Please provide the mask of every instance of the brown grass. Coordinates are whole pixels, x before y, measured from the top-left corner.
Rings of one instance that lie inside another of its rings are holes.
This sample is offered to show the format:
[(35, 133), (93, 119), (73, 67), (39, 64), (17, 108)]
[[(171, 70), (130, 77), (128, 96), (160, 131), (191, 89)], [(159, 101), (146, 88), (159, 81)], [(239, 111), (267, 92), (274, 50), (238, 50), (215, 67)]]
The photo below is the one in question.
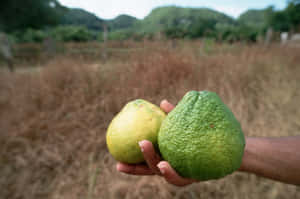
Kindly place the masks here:
[[(157, 104), (164, 98), (176, 104), (188, 90), (210, 90), (218, 93), (231, 108), (240, 121), (247, 136), (275, 136), (300, 135), (300, 113), (298, 106), (300, 99), (300, 66), (299, 49), (283, 48), (275, 45), (267, 49), (259, 46), (249, 46), (237, 45), (233, 46), (217, 45), (209, 54), (204, 51), (199, 42), (190, 43), (181, 41), (176, 49), (169, 49), (167, 43), (146, 42), (141, 44), (130, 43), (121, 45), (129, 49), (121, 53), (112, 51), (109, 60), (103, 65), (97, 53), (92, 53), (92, 58), (85, 54), (81, 56), (66, 53), (54, 59), (41, 62), (36, 60), (37, 65), (43, 62), (43, 67), (31, 72), (23, 69), (13, 75), (3, 70), (0, 75), (0, 198), (21, 199), (44, 198), (84, 198), (88, 199), (101, 198), (251, 198), (300, 198), (300, 187), (284, 184), (252, 175), (238, 172), (223, 179), (195, 184), (184, 188), (177, 188), (168, 184), (158, 177), (146, 177), (128, 176), (115, 171), (115, 162), (107, 152), (105, 140), (106, 128), (112, 118), (128, 101), (138, 98), (142, 98)], [(92, 48), (92, 43), (84, 47)], [(116, 47), (115, 43), (110, 46)], [(75, 45), (71, 48), (79, 47)]]

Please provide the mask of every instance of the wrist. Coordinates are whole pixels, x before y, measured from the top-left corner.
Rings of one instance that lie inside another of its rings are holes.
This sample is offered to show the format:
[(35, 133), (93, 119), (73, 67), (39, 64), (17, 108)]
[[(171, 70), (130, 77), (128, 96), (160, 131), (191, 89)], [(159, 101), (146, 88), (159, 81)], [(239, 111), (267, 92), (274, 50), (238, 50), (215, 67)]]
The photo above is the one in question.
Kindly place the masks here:
[(245, 138), (245, 146), (243, 155), (241, 164), (239, 169), (237, 170), (240, 171), (245, 171), (249, 170), (247, 168), (248, 163), (247, 163), (249, 159), (249, 145), (251, 145), (251, 143), (253, 139), (254, 138), (246, 137)]

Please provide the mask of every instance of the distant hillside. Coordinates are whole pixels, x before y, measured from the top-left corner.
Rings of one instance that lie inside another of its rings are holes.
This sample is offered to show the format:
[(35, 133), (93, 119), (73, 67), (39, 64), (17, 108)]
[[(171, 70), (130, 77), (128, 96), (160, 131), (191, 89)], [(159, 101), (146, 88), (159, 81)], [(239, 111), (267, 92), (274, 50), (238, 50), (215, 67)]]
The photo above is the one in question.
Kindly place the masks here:
[(109, 37), (116, 39), (124, 39), (129, 38), (134, 34), (140, 35), (156, 33), (156, 32), (163, 31), (168, 38), (192, 38), (209, 37), (220, 38), (230, 40), (238, 40), (246, 38), (250, 38), (251, 41), (255, 41), (258, 32), (261, 32), (266, 26), (268, 9), (262, 10), (249, 10), (244, 13), (243, 12), (237, 20), (223, 13), (207, 8), (186, 8), (174, 6), (166, 6), (153, 9), (151, 13), (142, 20), (138, 20), (137, 18), (127, 15), (122, 15), (110, 20), (105, 20), (100, 18), (93, 14), (82, 9), (72, 9), (66, 8), (62, 11), (63, 15), (62, 25), (79, 25), (84, 26), (91, 30), (98, 31), (102, 31), (104, 23), (108, 26), (111, 33)]
[(108, 20), (107, 23), (110, 29), (112, 30), (116, 30), (132, 28), (136, 23), (138, 20), (137, 18), (127, 15), (119, 15), (119, 16), (112, 20)]
[(180, 27), (183, 28), (188, 28), (204, 22), (206, 23), (209, 21), (213, 23), (226, 23), (232, 24), (235, 22), (234, 19), (222, 13), (206, 8), (185, 8), (173, 6), (166, 7), (160, 7), (155, 9), (139, 24), (142, 29), (147, 32), (150, 31), (155, 31), (168, 28)]
[(267, 10), (260, 10), (250, 9), (239, 16), (238, 21), (239, 23), (254, 27), (264, 27), (267, 22)]
[(76, 9), (65, 8), (63, 11), (62, 25), (79, 25), (86, 26), (89, 30), (102, 31), (103, 25), (105, 22), (111, 31), (130, 29), (135, 32), (156, 32), (161, 30), (177, 28), (188, 29), (207, 27), (213, 27), (217, 24), (226, 24), (233, 25), (237, 23), (258, 27), (263, 27), (266, 22), (266, 10), (249, 10), (244, 13), (236, 20), (223, 13), (207, 8), (185, 8), (173, 6), (168, 6), (164, 7), (160, 7), (155, 9), (147, 16), (142, 20), (138, 20), (137, 18), (127, 15), (122, 15), (110, 20), (105, 20), (98, 17), (96, 15), (82, 9)]
[(91, 13), (82, 9), (78, 9), (76, 8), (74, 9), (65, 9), (64, 14), (63, 12), (62, 23), (64, 25), (79, 25), (84, 26), (91, 30), (100, 31), (102, 31), (103, 27), (103, 24), (106, 23), (111, 31), (125, 29), (131, 28), (138, 20), (137, 18), (127, 15), (121, 15), (111, 20), (106, 20), (102, 19)]
[(99, 31), (103, 30), (102, 29), (103, 24), (105, 23), (104, 20), (103, 20), (99, 18), (95, 15), (82, 9), (67, 9), (63, 15), (62, 22), (62, 24), (67, 25), (80, 25), (85, 26), (89, 29)]

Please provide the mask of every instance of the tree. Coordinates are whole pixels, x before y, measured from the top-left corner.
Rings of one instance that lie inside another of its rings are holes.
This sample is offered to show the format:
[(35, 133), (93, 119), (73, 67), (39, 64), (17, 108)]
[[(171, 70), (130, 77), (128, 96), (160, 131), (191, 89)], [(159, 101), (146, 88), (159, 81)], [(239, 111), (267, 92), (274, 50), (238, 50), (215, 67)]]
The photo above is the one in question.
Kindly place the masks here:
[(285, 9), (289, 23), (291, 29), (296, 30), (298, 29), (299, 31), (300, 19), (300, 0), (291, 0), (291, 2), (290, 0), (286, 9)]
[(281, 11), (278, 11), (273, 13), (270, 18), (269, 23), (270, 26), (276, 31), (280, 31), (284, 32), (289, 31), (290, 27), (290, 23), (288, 17), (288, 16), (285, 10)]
[(279, 31), (291, 31), (289, 30), (299, 31), (300, 19), (300, 0), (289, 0), (288, 3), (287, 7), (283, 10), (279, 11), (274, 11), (274, 9), (270, 8), (269, 16), (268, 21), (270, 26), (274, 28), (274, 30)]
[(189, 34), (191, 38), (196, 38), (208, 36), (208, 37), (212, 36), (216, 36), (211, 34), (214, 32), (215, 32), (215, 27), (217, 23), (217, 20), (213, 19), (203, 19), (201, 20), (197, 20), (191, 27), (189, 31)]
[(23, 1), (17, 0), (3, 0), (0, 4), (0, 28), (6, 32), (10, 32), (20, 30), (24, 30), (28, 28), (37, 29), (47, 26), (55, 25), (60, 22), (60, 18), (59, 13), (57, 7), (61, 5), (55, 0), (21, 0)]

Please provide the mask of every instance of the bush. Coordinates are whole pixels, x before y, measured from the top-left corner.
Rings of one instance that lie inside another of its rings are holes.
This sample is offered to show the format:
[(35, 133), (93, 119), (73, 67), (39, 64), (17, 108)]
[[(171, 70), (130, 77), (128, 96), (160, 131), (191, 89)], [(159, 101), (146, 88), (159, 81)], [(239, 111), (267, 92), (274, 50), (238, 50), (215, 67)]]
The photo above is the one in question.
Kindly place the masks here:
[(94, 35), (93, 32), (89, 31), (87, 28), (79, 26), (59, 26), (52, 30), (51, 35), (55, 40), (67, 42), (73, 41), (76, 42), (84, 42), (89, 41), (94, 39)]
[(217, 24), (216, 27), (216, 32), (218, 32), (218, 40), (229, 42), (240, 41), (252, 42), (256, 42), (258, 35), (263, 31), (259, 28), (247, 25), (242, 24), (238, 25), (224, 24)]
[(186, 30), (182, 28), (179, 28), (176, 27), (172, 28), (168, 28), (163, 31), (166, 37), (171, 39), (182, 38), (186, 37), (187, 35), (187, 30)]
[(122, 30), (118, 31), (110, 32), (108, 35), (108, 39), (111, 40), (115, 40), (122, 41), (130, 39), (130, 38), (133, 34), (133, 32), (129, 30)]
[(47, 35), (44, 31), (40, 30), (37, 30), (29, 28), (23, 32), (16, 32), (12, 35), (15, 37), (17, 42), (24, 43), (39, 43), (43, 41), (46, 37)]
[(32, 43), (32, 42), (36, 43), (42, 42), (45, 38), (49, 36), (58, 41), (68, 42), (72, 41), (77, 42), (84, 42), (92, 40), (96, 38), (95, 33), (91, 32), (91, 31), (84, 27), (78, 26), (60, 26), (48, 31), (40, 30), (28, 29), (25, 31), (19, 31), (12, 34), (12, 36), (16, 42), (25, 43)]

